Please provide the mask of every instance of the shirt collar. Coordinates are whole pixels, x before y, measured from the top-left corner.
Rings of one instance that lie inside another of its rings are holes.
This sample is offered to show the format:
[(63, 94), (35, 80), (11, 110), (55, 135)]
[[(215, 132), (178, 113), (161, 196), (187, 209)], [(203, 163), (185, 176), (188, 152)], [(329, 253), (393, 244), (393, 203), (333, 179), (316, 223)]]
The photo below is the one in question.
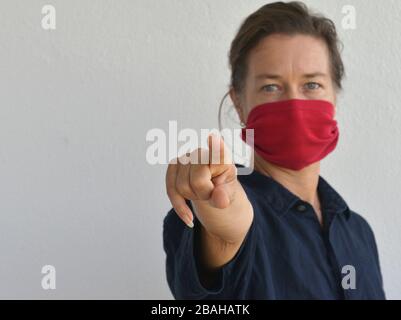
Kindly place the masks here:
[[(251, 174), (238, 176), (239, 181), (251, 185), (253, 190), (259, 194), (265, 196), (265, 198), (278, 215), (282, 215), (302, 200), (278, 182), (271, 177), (265, 175), (255, 170), (253, 170)], [(322, 210), (335, 214), (339, 213), (343, 213), (346, 217), (348, 219), (350, 215), (350, 209), (345, 201), (336, 191), (323, 177), (319, 175), (318, 187), (318, 191), (321, 202)]]

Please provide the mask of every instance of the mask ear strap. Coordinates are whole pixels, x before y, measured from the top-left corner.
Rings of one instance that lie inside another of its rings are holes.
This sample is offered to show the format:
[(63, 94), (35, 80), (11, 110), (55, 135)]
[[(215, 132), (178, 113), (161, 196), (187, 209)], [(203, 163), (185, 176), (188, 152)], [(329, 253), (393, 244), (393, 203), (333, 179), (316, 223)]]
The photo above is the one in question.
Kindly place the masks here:
[[(220, 131), (223, 130), (222, 118), (222, 114), (223, 104), (226, 98), (229, 96), (230, 92), (229, 90), (223, 97), (220, 103), (218, 113), (218, 119), (219, 129)], [(246, 126), (246, 124), (242, 121), (240, 121), (240, 126), (243, 128), (247, 127)]]
[(219, 108), (218, 115), (218, 119), (219, 129), (220, 131), (223, 130), (222, 119), (222, 112), (223, 104), (225, 100), (229, 94), (229, 90), (223, 97), (220, 103)]

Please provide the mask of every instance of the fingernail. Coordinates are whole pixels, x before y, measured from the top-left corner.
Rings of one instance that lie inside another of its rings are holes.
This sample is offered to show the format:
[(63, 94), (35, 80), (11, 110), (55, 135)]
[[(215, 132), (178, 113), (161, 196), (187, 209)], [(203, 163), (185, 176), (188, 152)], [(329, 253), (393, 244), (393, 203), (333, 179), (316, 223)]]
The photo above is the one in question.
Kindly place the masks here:
[(195, 227), (194, 226), (193, 222), (191, 220), (188, 224), (187, 222), (187, 226), (191, 228)]

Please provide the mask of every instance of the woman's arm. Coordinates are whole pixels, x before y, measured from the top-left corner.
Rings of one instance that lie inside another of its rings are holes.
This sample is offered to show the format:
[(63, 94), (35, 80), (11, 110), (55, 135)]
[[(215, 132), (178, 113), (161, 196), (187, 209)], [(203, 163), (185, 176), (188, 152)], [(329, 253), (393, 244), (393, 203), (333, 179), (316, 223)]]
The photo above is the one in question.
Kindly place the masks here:
[[(202, 281), (206, 284), (212, 283), (214, 274), (234, 257), (244, 240), (253, 220), (253, 208), (237, 178), (237, 171), (235, 166), (228, 157), (223, 140), (217, 137), (209, 136), (209, 150), (197, 149), (195, 157), (199, 160), (199, 155), (208, 152), (209, 163), (205, 164), (199, 163), (191, 163), (183, 164), (179, 161), (175, 164), (169, 164), (166, 177), (167, 192), (177, 215), (189, 226), (193, 219), (192, 212), (185, 200), (191, 200), (191, 204), (196, 216), (201, 223), (196, 238), (199, 239), (194, 249), (200, 261)], [(214, 152), (220, 155), (219, 161), (211, 161)]]

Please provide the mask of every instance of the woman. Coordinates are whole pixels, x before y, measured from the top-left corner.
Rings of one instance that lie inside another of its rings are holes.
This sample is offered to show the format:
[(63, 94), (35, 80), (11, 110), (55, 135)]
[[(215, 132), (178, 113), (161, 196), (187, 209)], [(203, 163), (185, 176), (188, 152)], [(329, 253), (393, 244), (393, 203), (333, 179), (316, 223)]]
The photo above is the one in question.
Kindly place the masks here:
[[(164, 248), (167, 255), (166, 266), (168, 284), (175, 298), (180, 299), (385, 299), (375, 238), (370, 226), (360, 215), (350, 209), (344, 199), (320, 175), (320, 161), (336, 148), (339, 136), (335, 115), (336, 95), (340, 89), (344, 73), (335, 26), (329, 19), (310, 13), (305, 5), (299, 2), (278, 2), (263, 6), (244, 21), (232, 43), (230, 57), (232, 75), (229, 93), (244, 129), (254, 129), (254, 172), (246, 176), (236, 176), (236, 165), (228, 162), (205, 164), (179, 162), (169, 165), (166, 176), (167, 192), (173, 207), (164, 219)], [(209, 136), (209, 149), (224, 153), (224, 142), (219, 137)], [(208, 152), (200, 149), (193, 152)], [(194, 159), (190, 154), (185, 159)]]

